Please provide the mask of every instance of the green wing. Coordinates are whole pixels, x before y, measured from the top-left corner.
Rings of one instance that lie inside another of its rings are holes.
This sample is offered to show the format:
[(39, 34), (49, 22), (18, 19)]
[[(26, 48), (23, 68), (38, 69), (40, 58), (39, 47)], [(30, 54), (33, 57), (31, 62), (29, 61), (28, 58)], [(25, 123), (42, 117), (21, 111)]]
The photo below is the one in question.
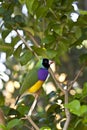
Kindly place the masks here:
[(38, 77), (37, 73), (39, 68), (40, 68), (41, 64), (41, 61), (40, 61), (36, 64), (35, 68), (27, 73), (22, 84), (22, 88), (21, 86), (19, 93), (20, 95), (24, 93), (24, 92), (38, 81)]

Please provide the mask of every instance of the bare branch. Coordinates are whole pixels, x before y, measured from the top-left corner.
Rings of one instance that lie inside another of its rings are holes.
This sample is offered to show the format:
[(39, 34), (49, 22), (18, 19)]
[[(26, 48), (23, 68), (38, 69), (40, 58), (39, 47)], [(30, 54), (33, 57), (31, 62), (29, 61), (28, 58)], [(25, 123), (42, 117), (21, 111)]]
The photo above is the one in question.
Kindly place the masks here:
[(33, 129), (39, 130), (39, 128), (32, 119), (29, 115), (25, 115), (24, 117), (20, 118), (20, 120), (28, 120), (32, 126), (32, 128), (31, 128), (25, 124), (26, 127), (30, 129), (28, 130), (35, 128)]
[(56, 80), (55, 76), (51, 68), (50, 67), (49, 71), (55, 83), (62, 92), (65, 93), (65, 91), (62, 87), (60, 83)]
[[(70, 113), (68, 108), (65, 108), (66, 120), (66, 121), (64, 125), (63, 130), (67, 130), (70, 122)], [(65, 90), (65, 104), (68, 104), (68, 90)]]
[(36, 130), (41, 130), (39, 128), (31, 118), (30, 116), (26, 116), (26, 117), (31, 124), (35, 129)]
[(39, 59), (38, 55), (35, 53), (25, 40), (19, 33), (17, 30), (15, 30), (20, 38), (27, 47), (33, 54), (37, 59)]
[(23, 125), (26, 127), (30, 130), (34, 130), (33, 126), (32, 128), (30, 127), (26, 124)]
[(69, 86), (68, 91), (70, 90), (72, 86), (76, 81), (77, 80), (84, 69), (85, 67), (85, 63), (80, 69), (72, 82), (69, 84), (67, 85)]
[[(75, 77), (73, 81), (69, 84), (69, 88), (65, 91), (65, 104), (68, 104), (68, 92), (71, 88), (72, 86), (76, 81), (77, 80), (84, 69), (85, 65), (83, 65)], [(64, 125), (63, 130), (67, 130), (70, 122), (70, 113), (68, 108), (65, 108), (66, 120), (65, 124)]]
[(38, 97), (38, 93), (37, 95), (36, 93), (35, 98), (31, 107), (28, 113), (28, 116), (31, 116), (34, 109), (36, 105)]
[(25, 30), (32, 41), (36, 47), (40, 48), (40, 46), (34, 37), (30, 32)]

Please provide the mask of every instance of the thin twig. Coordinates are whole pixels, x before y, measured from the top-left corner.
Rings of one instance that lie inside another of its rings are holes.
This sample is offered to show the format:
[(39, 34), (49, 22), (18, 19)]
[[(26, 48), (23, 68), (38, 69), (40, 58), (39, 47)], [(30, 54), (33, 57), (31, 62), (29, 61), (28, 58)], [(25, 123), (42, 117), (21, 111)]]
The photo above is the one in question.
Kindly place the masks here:
[[(70, 113), (68, 108), (65, 108), (66, 120), (64, 125), (63, 130), (67, 130), (70, 122)], [(65, 90), (65, 104), (68, 104), (68, 90)]]
[(26, 117), (31, 124), (35, 129), (36, 130), (41, 130), (39, 128), (31, 118), (30, 116), (26, 116)]
[(54, 74), (51, 68), (50, 67), (49, 71), (55, 83), (62, 92), (65, 93), (65, 91), (60, 84), (56, 79)]
[(25, 30), (30, 38), (33, 42), (36, 47), (40, 48), (40, 46), (34, 37), (30, 32)]
[(80, 69), (72, 82), (69, 84), (67, 85), (69, 86), (68, 91), (70, 90), (72, 86), (76, 81), (77, 80), (84, 69), (85, 67), (85, 63)]
[(46, 7), (46, 0), (44, 0), (44, 4)]
[(35, 98), (31, 107), (28, 113), (28, 116), (31, 116), (34, 109), (36, 105), (38, 97), (37, 93), (35, 96)]
[(30, 127), (26, 124), (23, 125), (26, 127), (30, 130), (34, 130), (33, 126), (32, 128)]
[(19, 33), (17, 30), (15, 30), (18, 35), (23, 42), (27, 47), (33, 54), (37, 59), (39, 59), (38, 55), (35, 53), (25, 40)]
[(57, 17), (53, 10), (50, 8), (49, 9), (50, 11), (57, 20)]
[[(30, 122), (34, 129), (35, 128), (37, 130), (39, 130), (39, 128), (35, 123), (30, 116), (26, 115), (25, 117), (20, 118), (20, 120), (26, 120), (26, 119)], [(30, 127), (26, 125), (27, 127), (28, 128), (30, 129), (28, 130), (32, 129)]]
[[(68, 104), (68, 92), (71, 88), (72, 86), (76, 81), (80, 75), (81, 73), (84, 69), (85, 65), (83, 65), (77, 74), (74, 79), (69, 86), (69, 87), (65, 92), (65, 104)], [(66, 120), (65, 124), (64, 125), (63, 130), (67, 130), (70, 122), (70, 113), (68, 108), (65, 108)]]

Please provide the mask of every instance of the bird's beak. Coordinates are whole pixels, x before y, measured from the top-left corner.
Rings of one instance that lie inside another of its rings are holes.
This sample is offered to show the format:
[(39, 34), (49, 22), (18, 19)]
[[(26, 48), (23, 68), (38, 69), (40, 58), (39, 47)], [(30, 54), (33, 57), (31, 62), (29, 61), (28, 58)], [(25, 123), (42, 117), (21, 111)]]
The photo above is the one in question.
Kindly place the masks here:
[(49, 60), (49, 64), (52, 65), (50, 64), (55, 63), (53, 61)]

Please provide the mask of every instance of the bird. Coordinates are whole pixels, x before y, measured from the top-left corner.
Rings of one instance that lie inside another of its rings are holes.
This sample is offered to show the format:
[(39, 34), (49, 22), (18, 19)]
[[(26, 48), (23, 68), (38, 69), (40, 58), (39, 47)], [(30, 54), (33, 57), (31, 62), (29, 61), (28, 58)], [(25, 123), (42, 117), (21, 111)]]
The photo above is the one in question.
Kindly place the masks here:
[(41, 59), (43, 60), (39, 60), (39, 62), (38, 62), (33, 70), (34, 71), (29, 71), (25, 78), (21, 87), (19, 91), (19, 96), (18, 96), (16, 101), (15, 104), (16, 105), (17, 105), (19, 100), (21, 99), (19, 98), (24, 97), (22, 95), (30, 94), (34, 94), (38, 92), (43, 84), (47, 78), (49, 73), (48, 69), (50, 68), (50, 65), (54, 62), (46, 58)]

